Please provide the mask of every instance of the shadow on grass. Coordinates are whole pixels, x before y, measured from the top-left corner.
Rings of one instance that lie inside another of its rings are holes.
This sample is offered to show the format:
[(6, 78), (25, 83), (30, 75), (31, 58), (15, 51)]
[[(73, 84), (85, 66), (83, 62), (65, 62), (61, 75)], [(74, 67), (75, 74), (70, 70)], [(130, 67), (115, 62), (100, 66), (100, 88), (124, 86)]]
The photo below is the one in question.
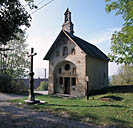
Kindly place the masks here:
[(53, 95), (45, 95), (39, 94), (36, 96), (41, 96), (41, 95), (46, 97), (44, 98), (53, 98), (58, 99), (62, 99), (62, 97), (60, 97)]
[(78, 105), (71, 105), (57, 104), (46, 104), (46, 106), (50, 106), (53, 107), (51, 106), (62, 107), (82, 107), (80, 108), (87, 107), (85, 108), (94, 107), (116, 107), (121, 108), (119, 107), (123, 108), (127, 108), (129, 107), (118, 105), (96, 105), (92, 106)]
[(119, 101), (123, 100), (123, 98), (116, 96), (103, 96), (105, 97), (101, 97), (100, 99), (104, 99), (111, 100)]
[(114, 123), (116, 128), (131, 128), (129, 125), (131, 124), (127, 121), (114, 118), (108, 118), (110, 119), (112, 123)]

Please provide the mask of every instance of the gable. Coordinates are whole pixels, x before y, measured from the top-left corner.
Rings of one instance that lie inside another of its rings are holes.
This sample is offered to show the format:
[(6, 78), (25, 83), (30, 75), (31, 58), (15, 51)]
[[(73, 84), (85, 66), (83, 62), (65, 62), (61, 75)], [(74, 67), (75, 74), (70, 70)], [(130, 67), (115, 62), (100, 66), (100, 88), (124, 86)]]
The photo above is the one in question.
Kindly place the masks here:
[(49, 60), (50, 56), (54, 50), (57, 46), (58, 44), (59, 46), (58, 42), (62, 39), (66, 37), (70, 39), (72, 42), (78, 46), (79, 46), (80, 49), (87, 55), (92, 56), (90, 57), (95, 57), (95, 58), (107, 61), (109, 61), (109, 58), (99, 49), (94, 45), (89, 43), (84, 40), (80, 38), (70, 34), (67, 32), (62, 30), (59, 34), (58, 36), (49, 50), (44, 58), (44, 60)]
[[(67, 47), (68, 47), (70, 53), (70, 48), (65, 44), (67, 44), (69, 42), (70, 44), (70, 42), (75, 46), (76, 45), (77, 47), (77, 44), (69, 37), (63, 32), (65, 31), (61, 31), (56, 39), (53, 44), (50, 48), (49, 50), (44, 58), (44, 60), (49, 60), (51, 57), (53, 53), (54, 56), (55, 52), (54, 54), (55, 50), (56, 52), (61, 50), (59, 50), (61, 47), (59, 46), (63, 46), (62, 47), (63, 48)], [(62, 52), (61, 54), (63, 54), (63, 52), (62, 53), (63, 50), (62, 48), (61, 52)], [(73, 46), (69, 44), (70, 47)], [(79, 48), (81, 49), (80, 46)]]

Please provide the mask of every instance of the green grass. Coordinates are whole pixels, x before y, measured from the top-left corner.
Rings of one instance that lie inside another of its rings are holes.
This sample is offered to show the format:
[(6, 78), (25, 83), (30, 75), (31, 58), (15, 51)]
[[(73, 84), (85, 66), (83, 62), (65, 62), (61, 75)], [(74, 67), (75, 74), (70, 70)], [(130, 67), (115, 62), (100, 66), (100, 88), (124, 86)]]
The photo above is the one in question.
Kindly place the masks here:
[[(118, 127), (116, 128), (133, 128), (133, 94), (131, 93), (108, 93), (108, 94), (93, 96), (91, 96), (89, 100), (86, 100), (86, 98), (76, 98), (74, 99), (62, 98), (51, 96), (36, 96), (36, 100), (37, 99), (43, 100), (48, 102), (48, 104), (42, 105), (27, 105), (25, 106), (36, 110), (37, 111), (49, 111), (53, 113), (57, 114), (60, 116), (67, 117), (71, 119), (78, 120), (85, 122), (92, 123), (98, 125), (105, 125), (103, 126), (114, 125)], [(23, 105), (24, 103), (24, 99), (18, 99), (20, 100), (15, 100), (12, 102), (21, 102)], [(105, 97), (105, 99), (102, 98)]]

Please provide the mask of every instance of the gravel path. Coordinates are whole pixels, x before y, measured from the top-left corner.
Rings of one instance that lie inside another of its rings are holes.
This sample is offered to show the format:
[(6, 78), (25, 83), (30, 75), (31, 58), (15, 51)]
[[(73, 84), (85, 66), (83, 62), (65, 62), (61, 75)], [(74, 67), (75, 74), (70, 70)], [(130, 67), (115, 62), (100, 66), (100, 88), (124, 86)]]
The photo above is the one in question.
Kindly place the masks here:
[(59, 117), (55, 115), (48, 112), (36, 112), (33, 110), (25, 108), (21, 108), (16, 106), (15, 105), (8, 102), (7, 100), (15, 99), (17, 98), (21, 98), (24, 96), (20, 96), (11, 94), (6, 94), (0, 93), (0, 128), (104, 128), (100, 126), (95, 126), (91, 124), (87, 124), (77, 121), (71, 120), (67, 118), (65, 118)]
[(0, 102), (6, 101), (14, 99), (23, 98), (25, 96), (13, 94), (9, 94), (0, 92)]

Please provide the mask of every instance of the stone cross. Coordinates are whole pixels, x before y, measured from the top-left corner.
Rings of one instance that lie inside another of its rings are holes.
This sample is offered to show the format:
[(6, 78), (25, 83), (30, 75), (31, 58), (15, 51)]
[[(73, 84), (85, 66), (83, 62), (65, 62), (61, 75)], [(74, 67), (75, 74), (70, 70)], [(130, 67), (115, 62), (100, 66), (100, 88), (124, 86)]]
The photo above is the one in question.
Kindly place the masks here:
[(33, 65), (33, 56), (37, 55), (37, 53), (34, 53), (34, 48), (31, 48), (31, 54), (29, 56), (31, 59), (31, 63), (29, 77), (30, 75), (29, 82), (29, 95), (28, 100), (31, 101), (35, 101), (34, 87), (34, 78)]

